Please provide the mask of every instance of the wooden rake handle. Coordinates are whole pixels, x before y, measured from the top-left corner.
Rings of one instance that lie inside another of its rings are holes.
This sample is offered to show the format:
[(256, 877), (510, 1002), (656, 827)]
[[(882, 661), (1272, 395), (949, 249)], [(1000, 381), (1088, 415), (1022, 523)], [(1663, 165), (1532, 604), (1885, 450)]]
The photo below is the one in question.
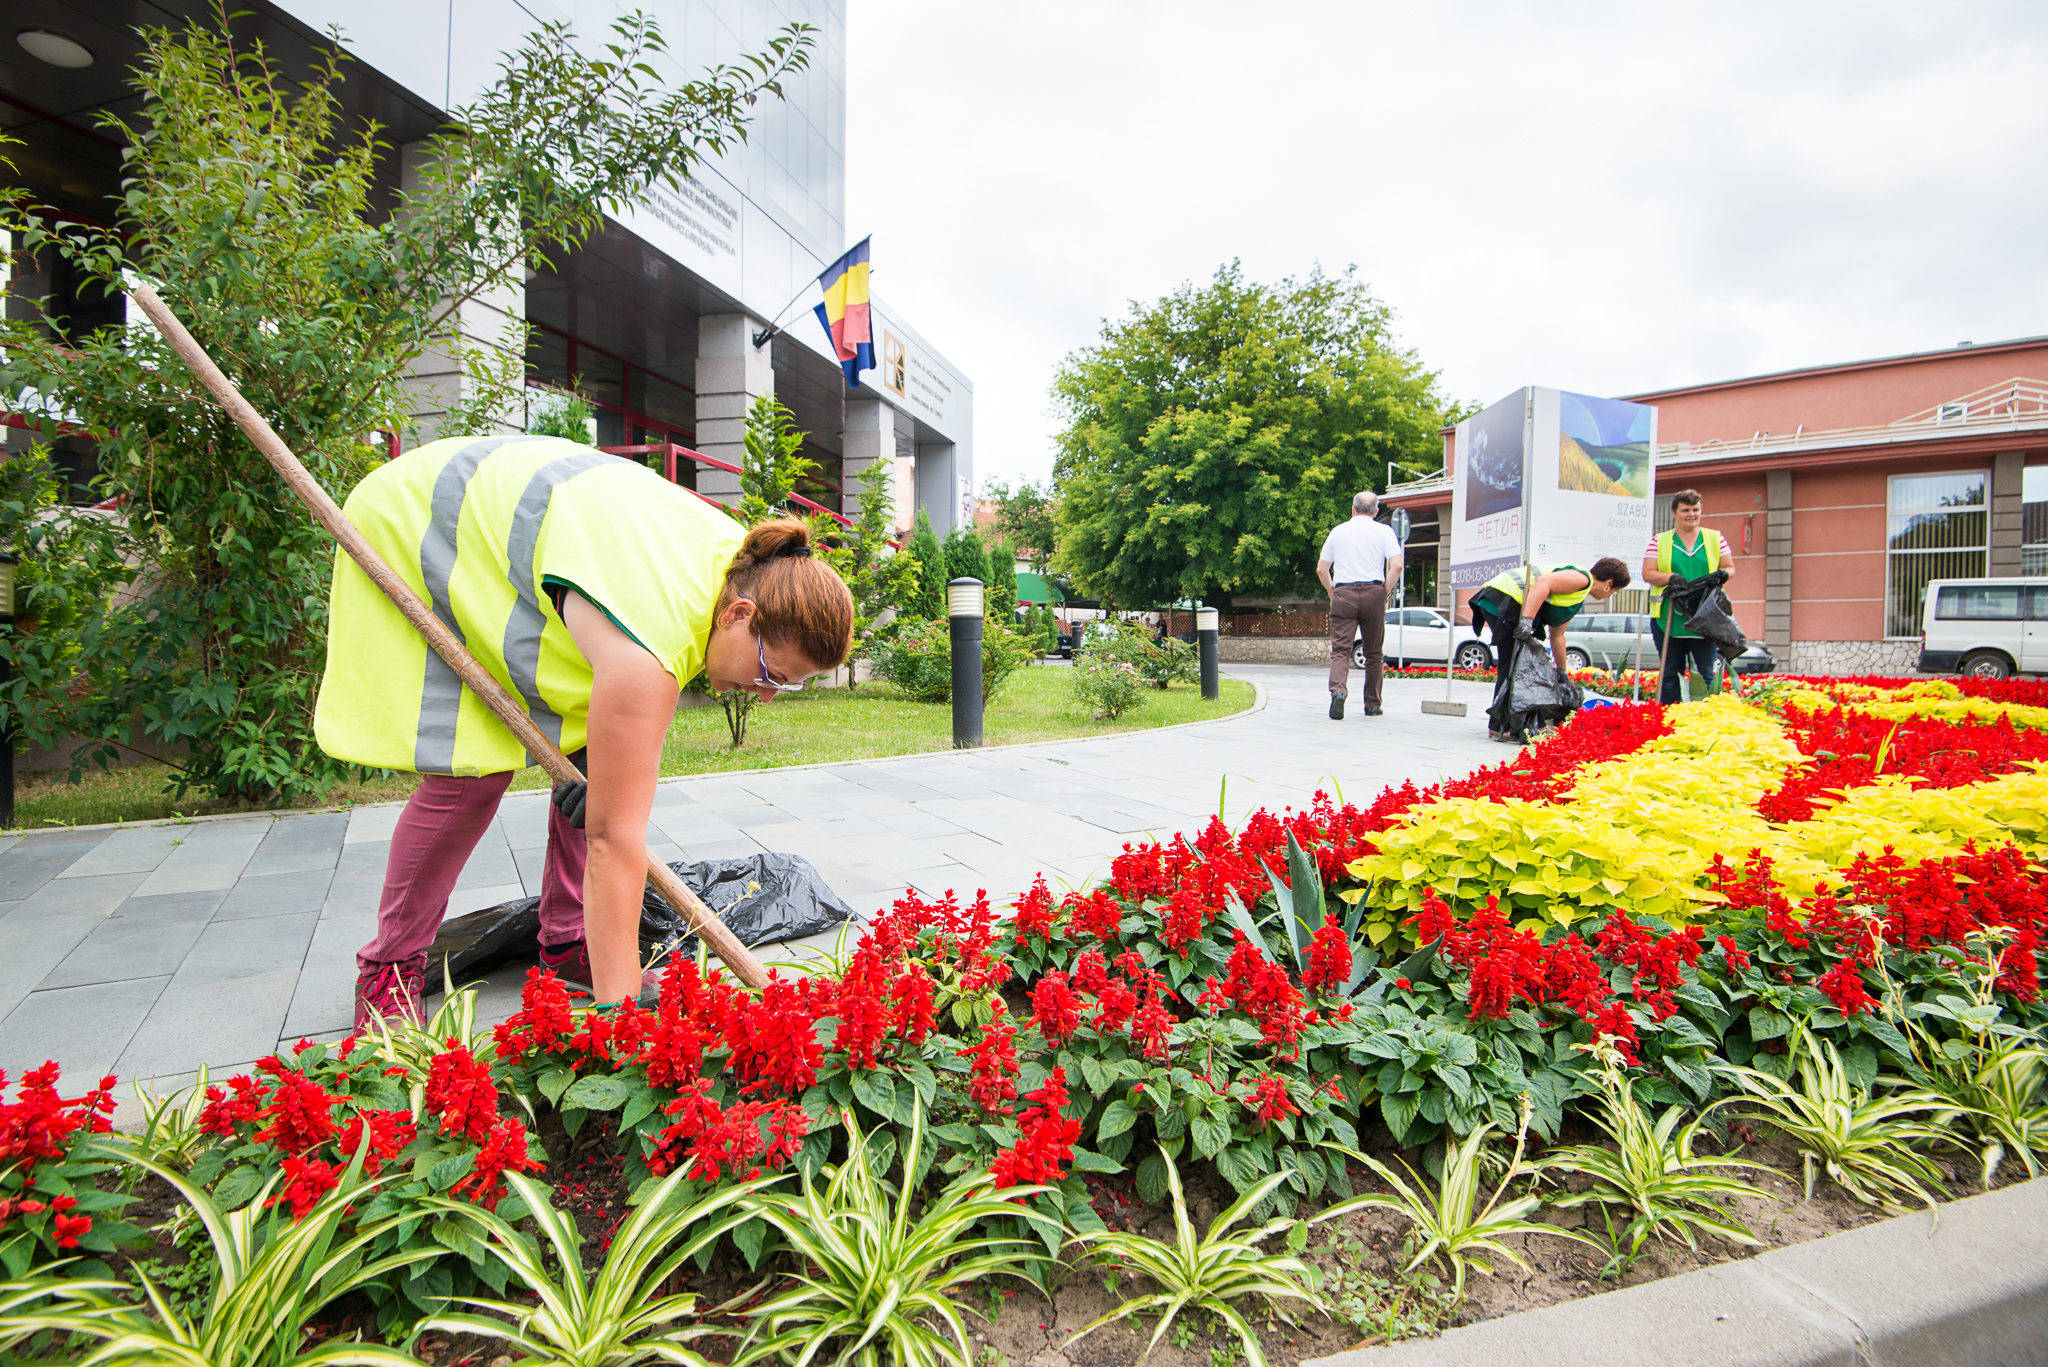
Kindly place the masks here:
[[(584, 776), (532, 720), (522, 703), (492, 676), (387, 563), (267, 423), (217, 367), (196, 340), (149, 286), (137, 283), (130, 292), (147, 316), (223, 409), (230, 415), (302, 502), (462, 680), (463, 684), (484, 702), (556, 781), (583, 782)], [(665, 863), (650, 857), (646, 880), (744, 984), (757, 990), (766, 985), (766, 971), (749, 950)]]

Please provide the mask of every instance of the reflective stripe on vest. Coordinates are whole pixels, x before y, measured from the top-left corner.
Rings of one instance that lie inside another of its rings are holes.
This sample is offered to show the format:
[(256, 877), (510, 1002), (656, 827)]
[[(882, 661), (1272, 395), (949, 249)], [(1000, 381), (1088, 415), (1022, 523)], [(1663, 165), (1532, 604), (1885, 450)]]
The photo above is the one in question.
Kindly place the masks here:
[[(523, 701), (534, 722), (567, 752), (586, 744), (591, 671), (544, 592), (548, 579), (571, 585), (601, 608), (683, 684), (699, 671), (724, 573), (745, 531), (733, 519), (632, 461), (556, 438), (504, 437), (437, 441), (389, 462), (360, 483), (345, 504), (350, 519), (488, 671)], [(533, 762), (507, 729), (435, 654), (352, 560), (341, 554), (334, 569), (327, 662), (315, 715), (316, 739), (334, 757), (376, 767), (465, 776), (501, 772)]]
[[(1657, 570), (1668, 574), (1671, 570), (1675, 547), (1675, 530), (1657, 533)], [(1716, 572), (1720, 566), (1720, 535), (1711, 535), (1703, 527), (1698, 534), (1704, 544), (1709, 574)], [(1663, 586), (1652, 585), (1650, 595), (1651, 615), (1655, 616), (1664, 594)]]
[[(1585, 575), (1586, 571), (1574, 565), (1534, 566), (1526, 565), (1501, 573), (1483, 587), (1496, 589), (1518, 603), (1525, 603), (1527, 588), (1534, 578), (1560, 570), (1571, 570)], [(1587, 574), (1588, 582), (1587, 587), (1571, 592), (1550, 594), (1546, 601), (1561, 608), (1578, 606), (1584, 601), (1590, 590), (1591, 577)]]

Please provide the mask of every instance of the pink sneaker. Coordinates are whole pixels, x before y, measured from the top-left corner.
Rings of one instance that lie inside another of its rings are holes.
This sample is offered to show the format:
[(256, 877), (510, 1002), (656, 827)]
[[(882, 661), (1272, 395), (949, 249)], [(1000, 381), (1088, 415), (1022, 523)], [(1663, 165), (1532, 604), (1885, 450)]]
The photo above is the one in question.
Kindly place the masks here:
[[(565, 982), (594, 995), (593, 972), (586, 940), (579, 939), (557, 947), (540, 946), (539, 962)], [(648, 970), (643, 972), (640, 995), (643, 999), (659, 994), (660, 972)]]
[(417, 1025), (424, 1023), (425, 970), (428, 955), (421, 954), (404, 961), (371, 965), (360, 970), (355, 998), (354, 1029), (360, 1035), (378, 1015), (387, 1020), (406, 1019)]

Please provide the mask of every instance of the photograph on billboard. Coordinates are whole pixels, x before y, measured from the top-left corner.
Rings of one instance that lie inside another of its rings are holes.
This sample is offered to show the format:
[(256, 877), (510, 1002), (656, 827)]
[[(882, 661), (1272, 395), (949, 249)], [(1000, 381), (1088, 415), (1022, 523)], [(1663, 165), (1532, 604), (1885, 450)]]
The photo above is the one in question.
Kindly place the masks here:
[(1654, 407), (1539, 387), (1531, 392), (1531, 446), (1526, 503), (1530, 559), (1541, 566), (1574, 565), (1584, 569), (1603, 556), (1617, 556), (1633, 566), (1653, 530), (1652, 503), (1657, 415)]
[(1451, 584), (1457, 588), (1476, 588), (1501, 571), (1520, 563), (1521, 549), (1527, 391), (1519, 390), (1457, 426), (1454, 444), (1456, 466), (1449, 548)]
[(1565, 392), (1560, 393), (1559, 485), (1562, 489), (1637, 499), (1649, 497), (1654, 410), (1644, 405)]
[(1483, 519), (1522, 505), (1525, 402), (1521, 391), (1478, 414), (1470, 423), (1471, 445), (1463, 461), (1466, 493), (1464, 520)]

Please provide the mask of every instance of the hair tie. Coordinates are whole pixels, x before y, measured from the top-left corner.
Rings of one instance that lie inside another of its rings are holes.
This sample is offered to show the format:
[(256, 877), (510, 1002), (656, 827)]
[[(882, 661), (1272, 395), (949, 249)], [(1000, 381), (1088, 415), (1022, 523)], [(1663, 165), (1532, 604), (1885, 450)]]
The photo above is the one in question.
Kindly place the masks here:
[(796, 557), (809, 558), (814, 554), (811, 546), (799, 544), (786, 547), (776, 553), (775, 558)]

